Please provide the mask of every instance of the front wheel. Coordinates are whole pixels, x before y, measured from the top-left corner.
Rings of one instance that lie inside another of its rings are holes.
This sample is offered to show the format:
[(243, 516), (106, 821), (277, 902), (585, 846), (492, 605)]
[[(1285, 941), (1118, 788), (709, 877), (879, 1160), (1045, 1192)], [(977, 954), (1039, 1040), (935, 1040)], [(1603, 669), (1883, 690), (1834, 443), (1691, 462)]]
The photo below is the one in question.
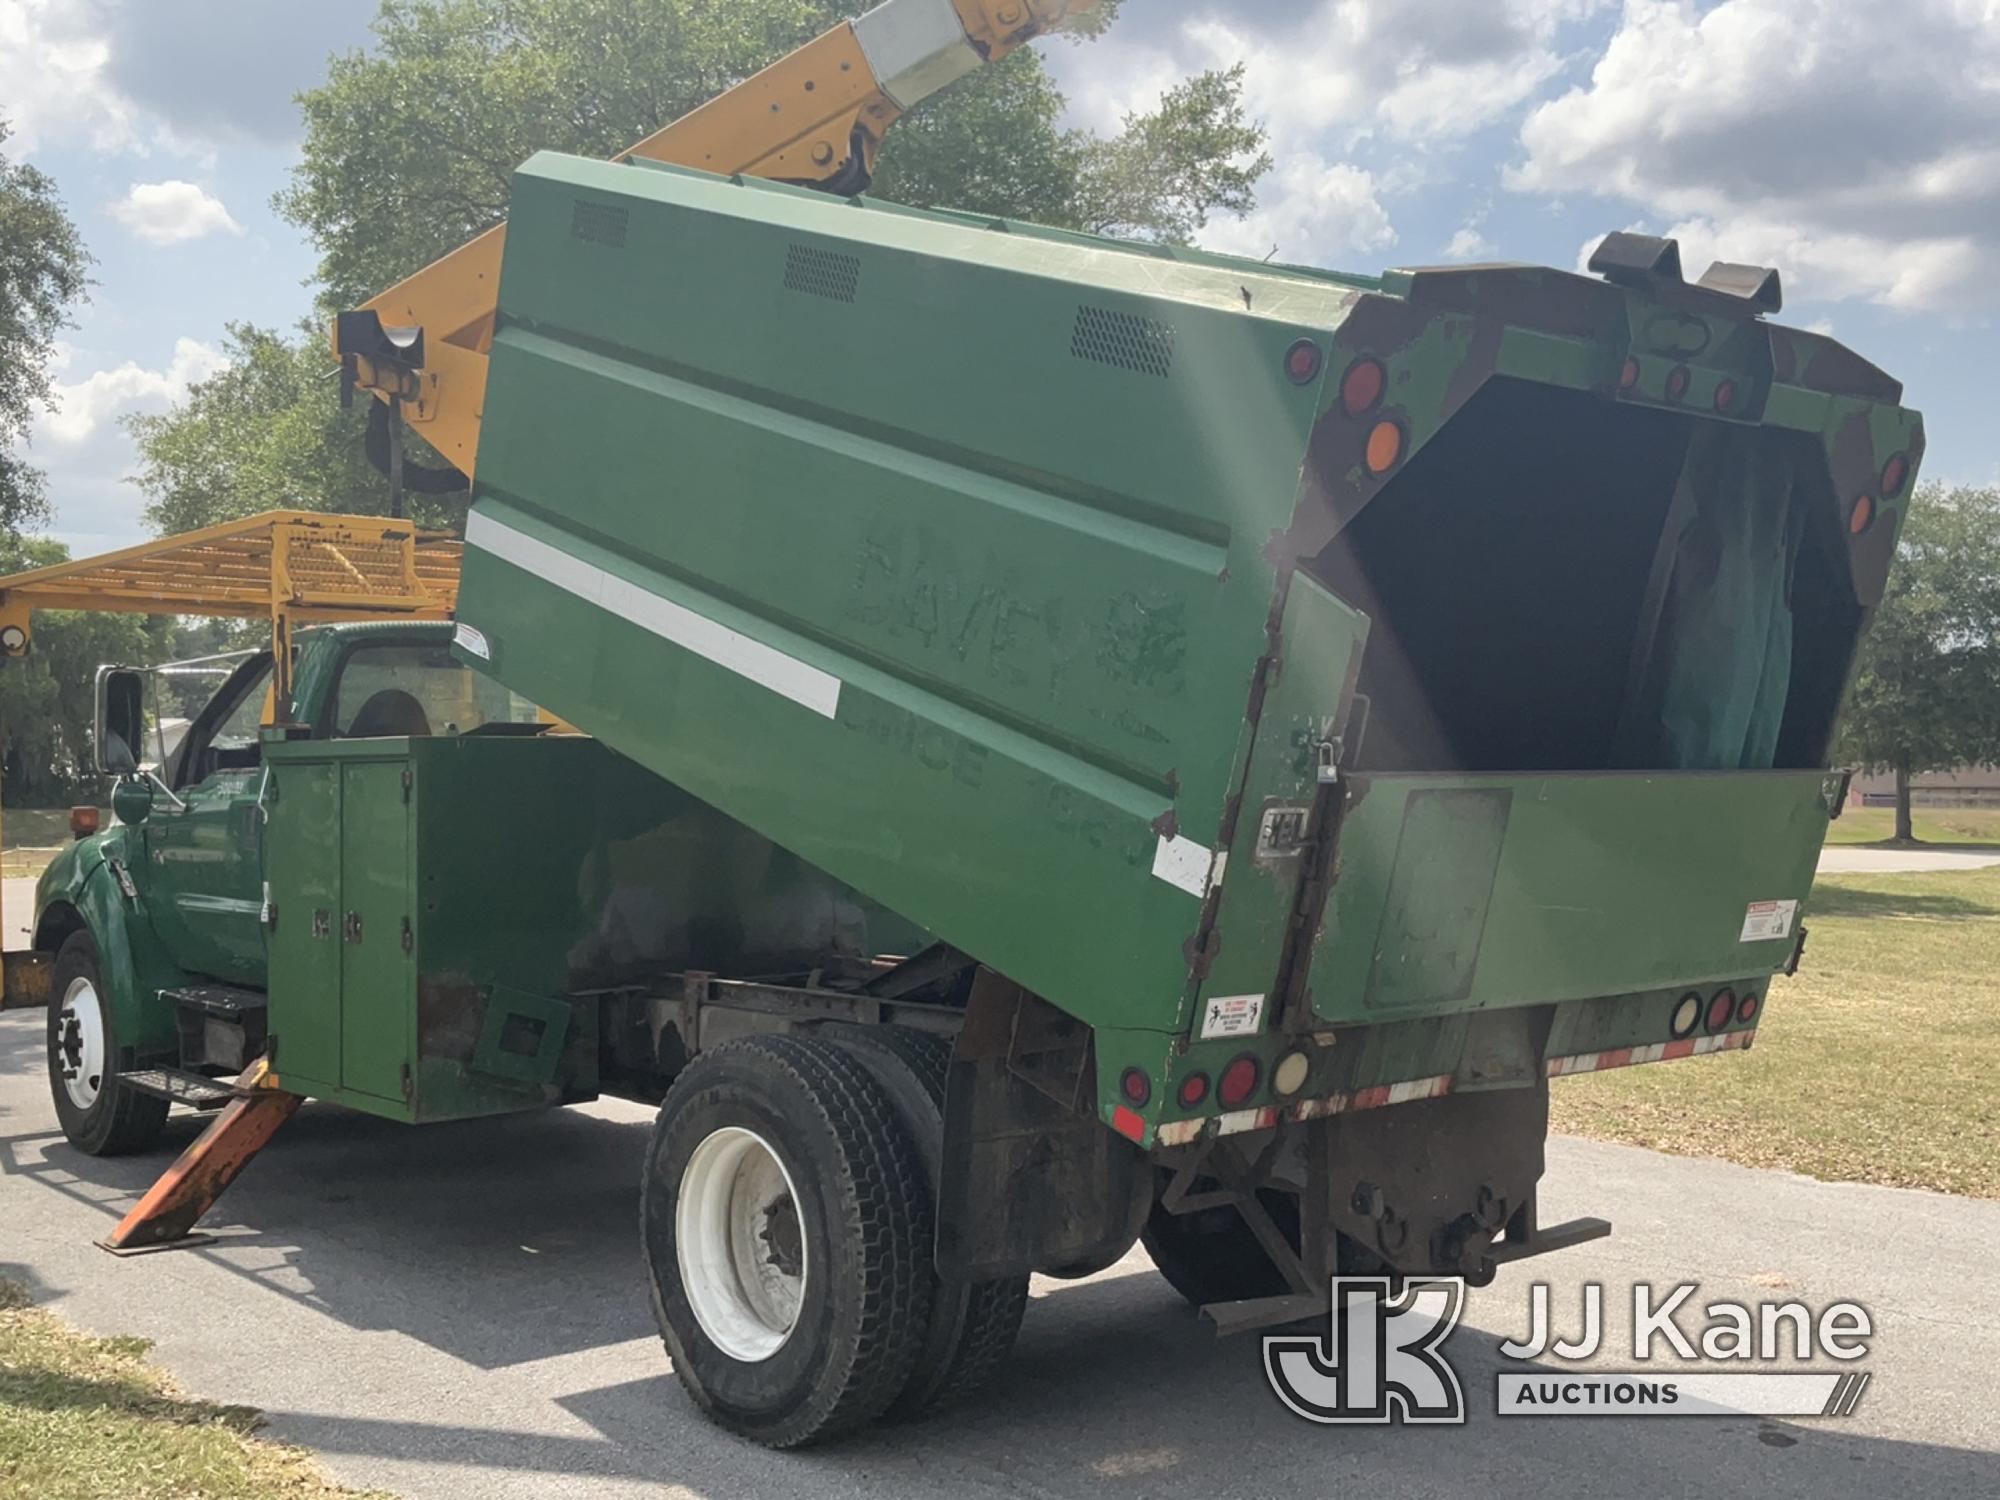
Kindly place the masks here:
[(769, 1446), (787, 1448), (831, 1438), (876, 1419), (903, 1390), (925, 1342), (932, 1294), (930, 1204), (921, 1166), (882, 1091), (862, 1066), (841, 1049), (817, 1038), (765, 1035), (734, 1042), (700, 1056), (677, 1077), (660, 1110), (641, 1188), (642, 1231), (655, 1313), (677, 1376), (697, 1404), (723, 1427)]
[(58, 952), (53, 979), (54, 997), (48, 1009), (47, 1054), (51, 1093), (60, 1126), (69, 1142), (87, 1155), (104, 1156), (144, 1151), (158, 1142), (168, 1114), (168, 1101), (135, 1091), (122, 1081), (113, 1010), (103, 987), (97, 946), (87, 930), (71, 934)]

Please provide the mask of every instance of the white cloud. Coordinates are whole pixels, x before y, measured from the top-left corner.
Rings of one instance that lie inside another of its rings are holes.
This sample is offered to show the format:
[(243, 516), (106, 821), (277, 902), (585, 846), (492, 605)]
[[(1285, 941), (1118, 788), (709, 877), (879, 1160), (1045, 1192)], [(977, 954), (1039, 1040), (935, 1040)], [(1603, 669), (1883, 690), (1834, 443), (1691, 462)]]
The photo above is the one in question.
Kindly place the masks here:
[(1534, 109), (1520, 129), (1524, 156), (1507, 180), (1514, 189), (1550, 193), (1581, 190), (1628, 201), (1673, 224), (1690, 274), (1698, 274), (1710, 257), (1780, 266), (1794, 292), (1817, 298), (1867, 298), (1903, 309), (1934, 310), (1994, 303), (2000, 236), (2000, 7), (1991, 0), (1909, 0), (1896, 7), (1861, 7), (1848, 0), (1731, 0), (1703, 9), (1690, 0), (1626, 0), (1619, 26), (1588, 82)]
[(240, 234), (242, 230), (221, 201), (196, 184), (177, 179), (160, 182), (133, 184), (125, 198), (108, 205), (108, 213), (126, 229), (148, 243), (158, 246), (174, 245), (218, 233)]
[(1308, 264), (1343, 254), (1382, 250), (1397, 239), (1388, 215), (1378, 199), (1376, 183), (1369, 173), (1348, 163), (1331, 164), (1312, 151), (1301, 151), (1284, 157), (1260, 188), (1259, 207), (1243, 220), (1213, 220), (1200, 238), (1204, 247), (1222, 252)]
[[(151, 371), (130, 360), (110, 369), (97, 371), (74, 383), (55, 383), (49, 411), (37, 424), (37, 432), (60, 446), (75, 447), (90, 441), (114, 415), (148, 406), (164, 406), (179, 398), (191, 384), (222, 371), (228, 363), (219, 349), (185, 336), (176, 341), (173, 357), (164, 369)], [(74, 363), (74, 351), (59, 351), (59, 366)]]
[(1496, 247), (1475, 224), (1467, 224), (1456, 231), (1442, 252), (1443, 259), (1450, 262), (1491, 260), (1497, 253)]
[(130, 107), (107, 75), (112, 51), (106, 36), (106, 13), (92, 0), (0, 0), (0, 114), (10, 125), (9, 153), (24, 156), (52, 140), (76, 140), (102, 151), (125, 149), (137, 144)]

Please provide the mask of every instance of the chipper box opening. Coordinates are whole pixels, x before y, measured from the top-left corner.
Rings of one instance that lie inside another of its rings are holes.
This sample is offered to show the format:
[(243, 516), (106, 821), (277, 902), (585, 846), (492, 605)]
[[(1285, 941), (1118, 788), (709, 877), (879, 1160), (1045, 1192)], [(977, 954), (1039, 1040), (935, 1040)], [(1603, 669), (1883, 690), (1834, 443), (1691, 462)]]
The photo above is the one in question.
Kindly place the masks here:
[[(1799, 963), (1816, 856), (1845, 784), (1827, 765), (1834, 721), (1913, 486), (1923, 435), (1894, 381), (1826, 336), (1780, 326), (1776, 273), (1722, 264), (1689, 281), (1672, 242), (1612, 234), (1583, 274), (1506, 264), (1351, 276), (893, 206), (700, 164), (537, 155), (518, 171), (490, 308), (416, 283), (340, 325), (348, 380), (412, 484), (472, 486), (454, 620), (326, 625), (285, 636), (286, 691), (258, 729), (274, 658), (251, 656), (161, 764), (140, 770), (144, 684), (112, 673), (99, 746), (124, 744), (118, 825), (75, 844), (41, 882), (35, 942), (52, 966), (49, 1067), (65, 1131), (87, 1151), (148, 1146), (172, 1097), (224, 1115), (114, 1240), (179, 1234), (301, 1095), (418, 1124), (622, 1095), (660, 1108), (640, 1194), (649, 1291), (678, 1377), (717, 1422), (763, 1442), (796, 1445), (966, 1394), (1005, 1356), (1033, 1273), (1087, 1275), (1142, 1241), (1169, 1282), (1230, 1332), (1323, 1310), (1334, 1274), (1465, 1277), (1607, 1231), (1537, 1220), (1551, 1077), (1747, 1048), (1776, 976)], [(456, 472), (403, 464), (405, 422)]]

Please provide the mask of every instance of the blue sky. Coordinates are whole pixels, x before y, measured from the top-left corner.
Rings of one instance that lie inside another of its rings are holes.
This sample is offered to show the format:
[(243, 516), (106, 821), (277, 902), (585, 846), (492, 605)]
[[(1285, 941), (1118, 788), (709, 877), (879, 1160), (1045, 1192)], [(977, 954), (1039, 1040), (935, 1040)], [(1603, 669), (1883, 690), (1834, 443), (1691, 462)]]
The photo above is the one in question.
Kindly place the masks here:
[[(1907, 0), (1889, 8), (1826, 0), (1126, 0), (1119, 24), (1099, 42), (1047, 46), (1077, 124), (1107, 130), (1191, 69), (1244, 62), (1252, 111), (1268, 130), (1277, 164), (1249, 221), (1212, 223), (1204, 238), (1216, 247), (1359, 270), (1450, 260), (1520, 259), (1569, 266), (1605, 230), (1637, 227), (1679, 235), (1690, 276), (1715, 258), (1779, 265), (1787, 281), (1785, 321), (1822, 326), (1901, 378), (1928, 420), (1930, 477), (2000, 483), (2000, 426), (1991, 413), (1993, 315), (2000, 298), (2000, 5), (1994, 0)], [(54, 174), (98, 261), (95, 296), (64, 339), (59, 408), (37, 424), (30, 456), (48, 472), (57, 534), (81, 552), (122, 544), (143, 534), (121, 414), (162, 409), (217, 364), (226, 321), (290, 324), (307, 312), (313, 249), (269, 208), (296, 155), (294, 92), (317, 81), (329, 51), (366, 45), (375, 0), (0, 0), (0, 114), (15, 125), (6, 151)]]

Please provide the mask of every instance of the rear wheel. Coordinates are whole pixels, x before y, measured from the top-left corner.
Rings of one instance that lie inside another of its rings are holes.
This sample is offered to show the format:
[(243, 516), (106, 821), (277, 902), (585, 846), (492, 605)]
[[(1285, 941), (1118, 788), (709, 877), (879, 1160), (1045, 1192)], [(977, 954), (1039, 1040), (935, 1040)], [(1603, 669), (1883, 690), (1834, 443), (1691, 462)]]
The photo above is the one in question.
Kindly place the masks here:
[(118, 1041), (111, 1004), (103, 989), (98, 950), (89, 932), (80, 930), (64, 941), (56, 960), (47, 1029), (47, 1055), (51, 1094), (63, 1134), (78, 1150), (97, 1157), (143, 1151), (158, 1143), (168, 1112), (167, 1100), (133, 1091), (120, 1077)]
[[(907, 1385), (886, 1415), (904, 1420), (957, 1403), (985, 1386), (1011, 1353), (1028, 1301), (1029, 1277), (1025, 1274), (971, 1283), (947, 1281), (934, 1275), (935, 1284), (931, 1330)], [(899, 1025), (833, 1027), (833, 1036), (869, 1063), (920, 1145), (935, 1203), (942, 1168), (943, 1106), (952, 1045), (943, 1037)]]
[(744, 1039), (700, 1056), (681, 1073), (662, 1104), (641, 1187), (642, 1234), (655, 1313), (678, 1378), (701, 1409), (731, 1431), (776, 1448), (829, 1439), (875, 1419), (900, 1395), (924, 1346), (929, 1314), (931, 1219), (921, 1166), (882, 1091), (862, 1066), (840, 1048), (813, 1037), (771, 1036)]

